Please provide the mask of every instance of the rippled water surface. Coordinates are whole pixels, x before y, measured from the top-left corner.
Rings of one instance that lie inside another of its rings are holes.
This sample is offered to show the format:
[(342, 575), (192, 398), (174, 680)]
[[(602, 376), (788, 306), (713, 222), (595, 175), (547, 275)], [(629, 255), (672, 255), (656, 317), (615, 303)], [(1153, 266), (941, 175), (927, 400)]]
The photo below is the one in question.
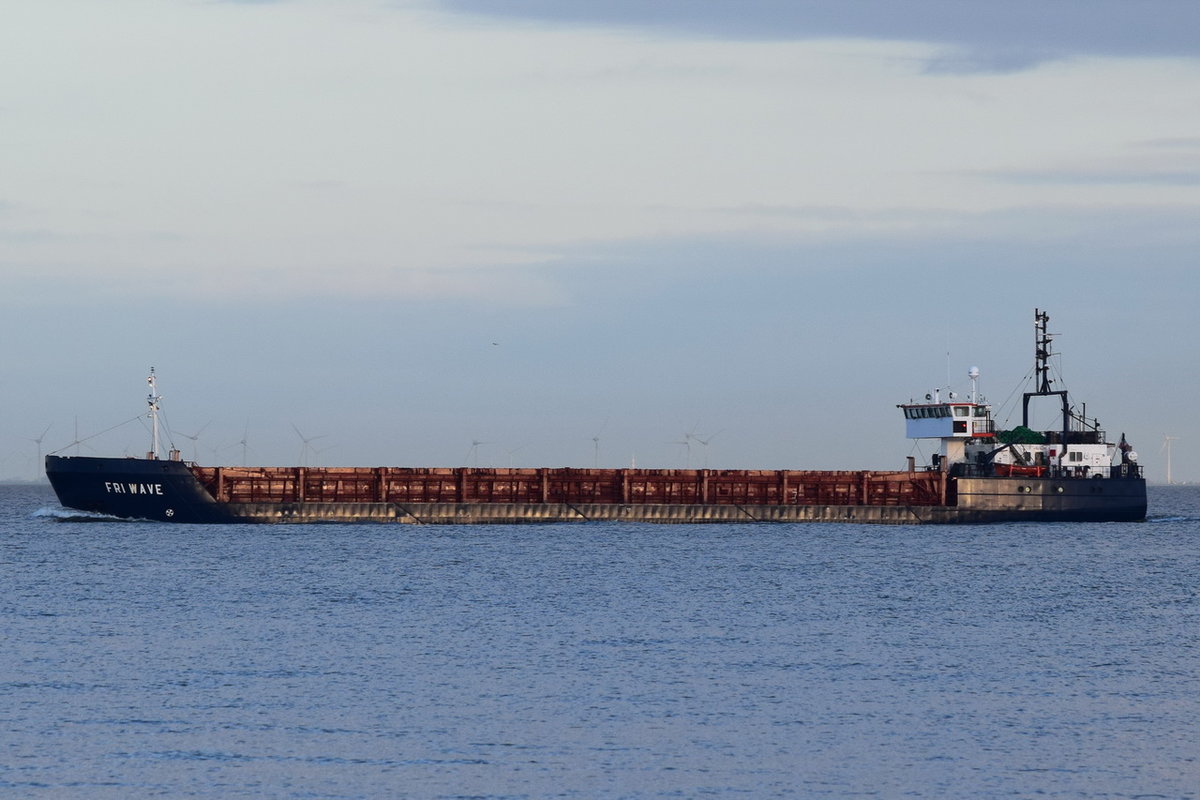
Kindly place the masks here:
[(926, 527), (798, 524), (669, 526), (598, 524), (543, 526), (418, 527), (378, 525), (212, 526), (56, 521), (49, 489), (0, 486), (0, 732), (0, 794), (29, 798), (236, 797), (301, 798), (690, 798), (695, 797), (1198, 798), (1200, 789), (1200, 488), (1152, 488), (1152, 520), (1139, 524), (1040, 524)]

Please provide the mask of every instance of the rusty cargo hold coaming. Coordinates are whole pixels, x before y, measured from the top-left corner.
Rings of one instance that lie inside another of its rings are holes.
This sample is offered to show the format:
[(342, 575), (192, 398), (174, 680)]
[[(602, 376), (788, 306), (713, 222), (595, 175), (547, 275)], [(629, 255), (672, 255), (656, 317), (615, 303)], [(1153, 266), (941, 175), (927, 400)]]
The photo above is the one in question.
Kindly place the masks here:
[(937, 506), (951, 504), (945, 473), (908, 471), (686, 470), (542, 468), (414, 468), (190, 467), (192, 473), (213, 499), (220, 503), (479, 503), (656, 505), (661, 504), (737, 505)]

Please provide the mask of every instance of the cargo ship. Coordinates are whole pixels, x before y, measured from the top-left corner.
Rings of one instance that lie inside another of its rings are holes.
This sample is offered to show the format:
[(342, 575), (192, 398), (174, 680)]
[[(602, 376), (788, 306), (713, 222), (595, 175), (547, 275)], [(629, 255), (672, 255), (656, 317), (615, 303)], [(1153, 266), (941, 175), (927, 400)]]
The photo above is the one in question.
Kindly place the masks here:
[[(666, 523), (839, 522), (900, 524), (1023, 521), (1134, 521), (1146, 518), (1146, 484), (1135, 453), (1122, 435), (1119, 443), (1110, 443), (1097, 422), (1076, 410), (1050, 377), (1051, 337), (1046, 313), (1035, 309), (1035, 390), (1023, 393), (1022, 426), (1006, 431), (997, 430), (990, 405), (977, 391), (978, 369), (970, 368), (971, 393), (967, 398), (936, 388), (919, 401), (900, 403), (909, 439), (937, 441), (938, 451), (920, 467), (911, 456), (901, 470), (794, 470), (362, 467), (206, 467), (183, 460), (176, 448), (159, 458), (159, 397), (152, 369), (147, 403), (153, 442), (144, 459), (47, 455), (46, 472), (62, 506), (104, 518), (199, 523), (256, 523), (379, 522), (433, 524), (617, 521)], [(1030, 401), (1039, 396), (1061, 400), (1061, 425), (1046, 432), (1029, 428)]]

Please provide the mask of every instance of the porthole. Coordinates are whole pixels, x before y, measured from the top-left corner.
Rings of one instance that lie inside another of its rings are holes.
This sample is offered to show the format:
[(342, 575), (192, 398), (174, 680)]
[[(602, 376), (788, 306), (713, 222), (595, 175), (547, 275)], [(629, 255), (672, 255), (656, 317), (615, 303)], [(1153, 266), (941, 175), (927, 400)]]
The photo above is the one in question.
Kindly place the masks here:
[(1064, 487), (1060, 486), (1055, 486), (1054, 489), (1055, 492), (1060, 494), (1064, 492)]

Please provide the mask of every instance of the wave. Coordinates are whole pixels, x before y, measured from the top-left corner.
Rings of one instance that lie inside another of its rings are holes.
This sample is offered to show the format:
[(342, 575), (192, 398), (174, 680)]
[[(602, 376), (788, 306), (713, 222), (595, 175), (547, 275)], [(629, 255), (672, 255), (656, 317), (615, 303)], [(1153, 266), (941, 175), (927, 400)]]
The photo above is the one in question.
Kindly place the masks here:
[(41, 507), (29, 515), (33, 518), (44, 519), (59, 522), (125, 522), (129, 520), (97, 512), (91, 512), (60, 507)]

